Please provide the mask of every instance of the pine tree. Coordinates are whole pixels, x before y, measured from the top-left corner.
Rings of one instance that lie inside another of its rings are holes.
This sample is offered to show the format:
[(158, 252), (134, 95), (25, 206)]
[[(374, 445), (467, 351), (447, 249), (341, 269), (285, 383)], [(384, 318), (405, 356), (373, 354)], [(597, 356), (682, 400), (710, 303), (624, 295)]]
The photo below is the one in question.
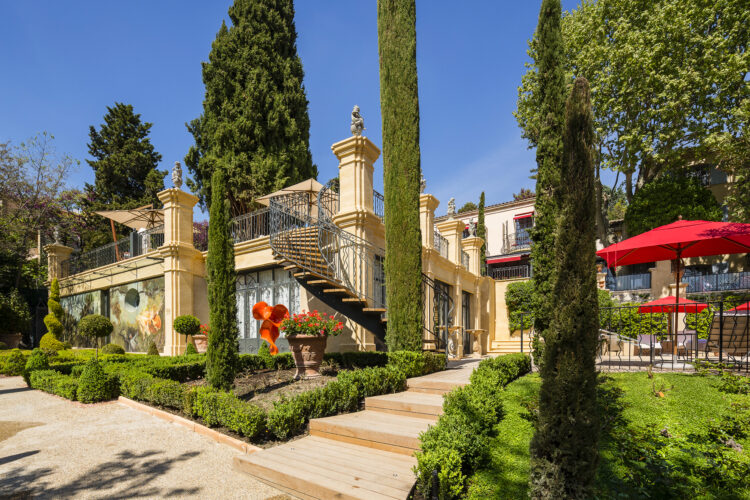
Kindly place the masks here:
[(597, 376), (595, 362), (598, 332), (598, 306), (595, 263), (595, 216), (593, 147), (594, 133), (588, 81), (578, 77), (566, 105), (562, 171), (558, 198), (560, 214), (557, 220), (559, 229), (553, 256), (559, 263), (550, 300), (554, 312), (551, 326), (547, 333), (541, 372), (542, 382), (540, 393), (538, 425), (531, 444), (531, 470), (532, 498), (555, 499), (559, 498), (576, 499), (591, 498), (591, 489), (598, 462), (597, 448), (599, 424), (596, 400)]
[(534, 327), (536, 335), (534, 342), (534, 361), (540, 363), (543, 359), (540, 352), (552, 318), (551, 302), (550, 297), (555, 274), (554, 252), (557, 206), (554, 193), (559, 184), (559, 174), (561, 167), (562, 139), (565, 99), (565, 83), (563, 42), (560, 28), (561, 18), (561, 0), (543, 0), (541, 8), (535, 41), (539, 83), (538, 92), (544, 119), (540, 131), (536, 152), (537, 171), (536, 176), (535, 226), (531, 232), (532, 242), (531, 257), (533, 268), (534, 298)]
[[(156, 194), (164, 188), (164, 176), (168, 173), (157, 169), (161, 156), (150, 142), (149, 135), (152, 123), (142, 122), (140, 114), (134, 113), (133, 106), (115, 102), (114, 107), (107, 107), (107, 112), (104, 116), (104, 123), (97, 129), (92, 125), (89, 131), (90, 141), (88, 145), (89, 153), (94, 160), (86, 160), (95, 172), (95, 185), (86, 184), (86, 195), (83, 202), (86, 215), (86, 227), (91, 228), (82, 235), (84, 249), (91, 249), (112, 241), (112, 231), (109, 223), (92, 212), (96, 210), (113, 210), (131, 208), (151, 204), (157, 207), (160, 203)], [(117, 231), (121, 237), (126, 231), (125, 227), (116, 224)]]
[(478, 237), (482, 238), (483, 242), (480, 252), (480, 271), (482, 275), (486, 275), (486, 237), (485, 212), (485, 192), (483, 191), (480, 196), (478, 208), (477, 233)]
[(419, 143), (419, 115), (416, 58), (416, 11), (415, 0), (378, 0), (378, 39), (380, 62), (381, 106), (383, 134), (384, 198), (386, 252), (385, 269), (388, 321), (386, 340), (389, 350), (406, 350), (421, 351), (423, 330), (421, 280), (422, 267), (421, 256), (421, 237), (419, 221), (420, 154)]
[(317, 175), (309, 148), (309, 127), (308, 104), (303, 83), (303, 67), (296, 48), (296, 35), (293, 0), (235, 0), (228, 12), (232, 24), (229, 28), (223, 23), (213, 43), (208, 62), (203, 64), (202, 76), (205, 87), (203, 114), (187, 126), (196, 141), (184, 160), (195, 180), (187, 183), (199, 196), (204, 206), (211, 206), (211, 174), (218, 168), (224, 168), (232, 211), (236, 215), (250, 211), (255, 198)]
[[(237, 309), (235, 292), (236, 280), (233, 243), (229, 230), (229, 201), (224, 197), (215, 197), (211, 203), (210, 210), (207, 265), (208, 279), (208, 296), (210, 312), (210, 325), (206, 361), (206, 377), (211, 386), (228, 391), (232, 387), (239, 363), (238, 344)], [(217, 169), (212, 178), (212, 183), (219, 192), (225, 192), (226, 184), (223, 170)]]

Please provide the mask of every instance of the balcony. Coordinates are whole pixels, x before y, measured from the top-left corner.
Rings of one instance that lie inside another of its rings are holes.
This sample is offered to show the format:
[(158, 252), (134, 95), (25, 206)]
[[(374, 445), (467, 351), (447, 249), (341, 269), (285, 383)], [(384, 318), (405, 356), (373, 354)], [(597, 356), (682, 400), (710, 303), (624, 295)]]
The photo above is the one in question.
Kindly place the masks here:
[(741, 272), (735, 272), (701, 275), (683, 276), (682, 282), (687, 284), (687, 293), (702, 292), (708, 292), (734, 290), (746, 290), (750, 289), (750, 272), (745, 271)]
[(502, 267), (492, 268), (488, 271), (491, 277), (496, 280), (506, 280), (528, 278), (530, 277), (530, 265), (520, 265), (518, 266)]
[(434, 247), (437, 252), (442, 256), (449, 259), (449, 244), (448, 240), (444, 237), (437, 231), (434, 231)]
[(517, 252), (526, 251), (531, 248), (531, 239), (527, 231), (519, 231), (521, 232), (512, 233), (507, 235), (503, 238), (501, 254), (512, 254)]
[(606, 286), (609, 291), (650, 290), (651, 288), (651, 272), (619, 276), (607, 275)]

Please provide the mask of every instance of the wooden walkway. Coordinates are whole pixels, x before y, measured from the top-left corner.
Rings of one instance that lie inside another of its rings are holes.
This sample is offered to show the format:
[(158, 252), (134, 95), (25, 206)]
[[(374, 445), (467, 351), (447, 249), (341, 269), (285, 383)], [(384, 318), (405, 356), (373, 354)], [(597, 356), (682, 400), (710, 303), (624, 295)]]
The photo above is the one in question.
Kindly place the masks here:
[(442, 395), (455, 387), (465, 385), (479, 360), (470, 360), (450, 364), (449, 370), (408, 380), (408, 390), (401, 393), (366, 398), (364, 411), (311, 420), (309, 426), (310, 436), (255, 453), (234, 457), (234, 467), (253, 476), (257, 479), (300, 499), (407, 499), (415, 482), (412, 467), (417, 464), (413, 454), (419, 447), (419, 434), (427, 429), (442, 413)]

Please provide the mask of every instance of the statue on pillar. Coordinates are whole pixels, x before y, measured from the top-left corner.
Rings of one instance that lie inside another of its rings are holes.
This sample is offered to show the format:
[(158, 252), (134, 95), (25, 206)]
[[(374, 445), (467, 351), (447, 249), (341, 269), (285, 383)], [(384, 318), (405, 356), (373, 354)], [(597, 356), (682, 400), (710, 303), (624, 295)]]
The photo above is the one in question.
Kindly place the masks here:
[(448, 202), (447, 207), (447, 214), (449, 219), (453, 219), (456, 213), (455, 198), (451, 197)]
[(423, 194), (426, 188), (426, 180), (422, 172), (420, 175), (421, 176), (420, 181), (420, 194)]
[(60, 227), (61, 226), (57, 225), (53, 227), (53, 233), (54, 243), (57, 244), (61, 244), (60, 231)]
[(361, 136), (364, 129), (364, 121), (360, 114), (360, 108), (356, 105), (355, 105), (351, 114), (351, 124), (350, 129), (353, 136)]
[(182, 171), (180, 162), (176, 161), (172, 170), (172, 175), (171, 175), (173, 183), (175, 188), (181, 189), (183, 183), (182, 176)]

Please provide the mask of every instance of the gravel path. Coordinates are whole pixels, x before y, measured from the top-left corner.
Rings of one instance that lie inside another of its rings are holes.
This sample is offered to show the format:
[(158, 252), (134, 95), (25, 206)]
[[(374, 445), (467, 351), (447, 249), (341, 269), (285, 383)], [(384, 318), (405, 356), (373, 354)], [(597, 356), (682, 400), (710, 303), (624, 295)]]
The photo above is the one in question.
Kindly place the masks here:
[(92, 405), (81, 405), (26, 387), (21, 377), (0, 377), (0, 499), (60, 498), (154, 498), (289, 499), (286, 495), (246, 475), (232, 469), (232, 458), (239, 452), (200, 435), (115, 402)]

